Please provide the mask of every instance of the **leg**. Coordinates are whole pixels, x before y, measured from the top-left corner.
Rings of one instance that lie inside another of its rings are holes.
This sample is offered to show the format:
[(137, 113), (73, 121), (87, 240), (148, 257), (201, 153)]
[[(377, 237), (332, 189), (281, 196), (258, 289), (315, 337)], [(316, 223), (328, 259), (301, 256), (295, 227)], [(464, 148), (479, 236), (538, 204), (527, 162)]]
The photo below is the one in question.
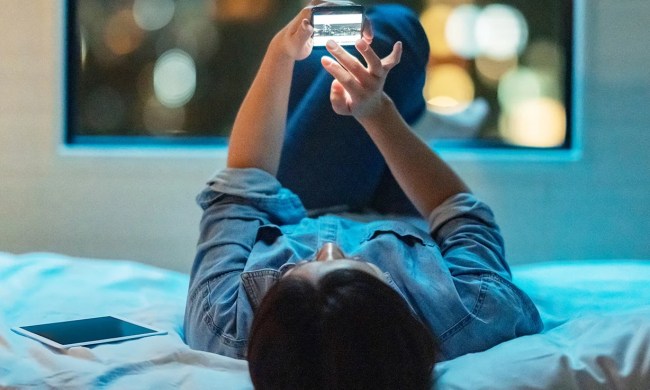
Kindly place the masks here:
[(280, 165), (277, 177), (283, 185), (297, 193), (307, 209), (317, 209), (344, 205), (352, 209), (362, 207), (369, 202), (380, 177), (384, 164), (381, 155), (363, 129), (352, 117), (339, 116), (332, 110), (329, 95), (332, 78), (321, 66), (320, 57), (327, 54), (325, 49), (316, 48), (310, 57), (296, 64), (289, 106), (287, 127)]
[[(401, 63), (392, 70), (386, 82), (385, 91), (392, 98), (403, 117), (411, 125), (419, 119), (425, 112), (426, 106), (422, 93), (424, 87), (426, 67), (429, 59), (429, 50), (428, 41), (423, 29), (416, 17), (411, 11), (399, 6), (377, 7), (377, 12), (384, 15), (373, 19), (373, 25), (380, 42), (390, 42), (388, 37), (398, 35), (404, 44), (404, 51)], [(382, 214), (392, 213), (397, 214), (420, 215), (399, 186), (388, 167), (384, 165), (384, 170), (369, 206)], [(390, 51), (390, 46), (381, 49), (375, 48), (381, 57)]]
[[(296, 64), (289, 104), (288, 122), (278, 176), (281, 182), (299, 195), (308, 209), (323, 208), (344, 205), (351, 210), (360, 210), (371, 205), (376, 197), (376, 191), (387, 171), (383, 158), (363, 128), (352, 118), (334, 114), (329, 101), (329, 92), (332, 78), (321, 66), (320, 57), (328, 53), (323, 49), (316, 49), (309, 58)], [(416, 17), (411, 11), (399, 6), (378, 6), (368, 10), (368, 16), (372, 22), (374, 33), (373, 47), (381, 58), (391, 52), (394, 42), (401, 40), (405, 46), (401, 63), (392, 71), (387, 80), (386, 91), (391, 97), (406, 120), (410, 123), (414, 122), (424, 110), (422, 92), (424, 77), (424, 68), (428, 59), (428, 47), (426, 38)], [(382, 186), (381, 193), (390, 190), (390, 186)]]

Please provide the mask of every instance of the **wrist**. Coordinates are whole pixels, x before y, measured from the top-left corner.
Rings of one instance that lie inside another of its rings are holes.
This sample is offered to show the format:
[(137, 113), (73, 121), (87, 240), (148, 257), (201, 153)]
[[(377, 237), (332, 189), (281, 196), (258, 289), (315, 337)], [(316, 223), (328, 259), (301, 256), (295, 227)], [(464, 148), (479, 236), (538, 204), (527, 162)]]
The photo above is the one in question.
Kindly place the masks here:
[(386, 93), (382, 93), (379, 102), (375, 105), (373, 109), (363, 114), (356, 117), (357, 121), (365, 128), (375, 128), (380, 125), (388, 123), (396, 115), (400, 115), (396, 108), (394, 103), (390, 97)]
[[(286, 26), (274, 36), (269, 45), (269, 49), (275, 56), (284, 60), (296, 62), (302, 60), (311, 54), (312, 47), (310, 43), (310, 38), (312, 34), (313, 30), (307, 19), (303, 19), (301, 25), (296, 27), (291, 25)], [(294, 27), (298, 29), (292, 33), (290, 29)]]
[(284, 43), (284, 37), (281, 35), (284, 34), (284, 29), (275, 35), (272, 39), (268, 46), (266, 56), (281, 61), (295, 61), (293, 57), (291, 56)]

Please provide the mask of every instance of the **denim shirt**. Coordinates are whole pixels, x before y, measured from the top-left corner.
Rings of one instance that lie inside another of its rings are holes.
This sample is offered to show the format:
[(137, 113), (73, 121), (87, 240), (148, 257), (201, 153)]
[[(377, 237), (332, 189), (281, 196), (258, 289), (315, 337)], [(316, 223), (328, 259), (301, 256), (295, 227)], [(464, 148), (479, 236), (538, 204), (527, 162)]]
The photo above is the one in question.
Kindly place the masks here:
[(504, 258), (503, 240), (490, 208), (468, 193), (454, 195), (433, 211), (428, 219), (429, 231), (399, 220), (382, 220), (365, 223), (335, 215), (326, 215), (310, 219), (299, 198), (262, 169), (244, 169), (225, 169), (215, 176), (196, 199), (204, 211), (200, 227), (200, 236), (191, 275), (185, 318), (186, 341), (190, 347), (244, 360), (254, 311), (270, 287), (277, 282), (283, 272), (301, 260), (311, 260), (324, 242), (336, 242), (349, 257), (357, 257), (374, 264), (382, 270), (390, 286), (402, 296), (415, 314), (433, 333), (440, 343), (443, 361), (468, 353), (482, 351), (509, 339), (538, 332), (543, 328), (536, 308), (528, 296), (512, 284), (510, 270)]

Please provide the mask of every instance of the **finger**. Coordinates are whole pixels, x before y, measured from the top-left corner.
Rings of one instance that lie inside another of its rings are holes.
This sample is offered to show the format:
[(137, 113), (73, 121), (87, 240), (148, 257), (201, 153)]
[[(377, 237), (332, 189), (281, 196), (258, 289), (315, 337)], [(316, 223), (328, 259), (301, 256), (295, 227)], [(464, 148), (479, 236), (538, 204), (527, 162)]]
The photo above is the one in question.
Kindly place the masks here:
[(321, 62), (326, 71), (328, 71), (344, 88), (350, 92), (355, 93), (359, 92), (360, 88), (357, 80), (345, 69), (338, 63), (332, 59), (325, 56), (321, 58)]
[(340, 115), (350, 115), (351, 113), (346, 101), (346, 95), (344, 87), (335, 79), (333, 81), (331, 86), (330, 99), (334, 112)]
[(329, 40), (326, 44), (327, 49), (349, 73), (357, 79), (361, 83), (365, 85), (372, 81), (367, 69), (365, 67), (357, 58), (353, 56), (338, 44), (332, 40)]
[(309, 6), (302, 9), (294, 18), (290, 23), (291, 26), (288, 32), (292, 35), (301, 30), (301, 27), (305, 20), (311, 25), (310, 21), (311, 17), (311, 7)]
[(308, 3), (312, 6), (343, 6), (358, 5), (352, 1), (336, 0), (324, 1), (326, 0), (312, 0), (312, 1)]
[(391, 70), (394, 67), (400, 62), (402, 53), (403, 51), (403, 47), (401, 41), (399, 41), (394, 44), (392, 52), (388, 56), (381, 60), (382, 65), (385, 71)]
[(380, 58), (376, 54), (373, 49), (369, 46), (367, 42), (363, 40), (358, 40), (355, 45), (355, 46), (364, 58), (368, 65), (368, 69), (369, 73), (377, 77), (383, 77), (384, 73), (383, 65)]
[(311, 37), (313, 33), (313, 27), (309, 21), (310, 20), (304, 19), (303, 19), (297, 34), (301, 41), (305, 41)]
[(370, 19), (368, 18), (364, 15), (364, 21), (362, 29), (362, 39), (369, 45), (371, 44), (374, 37), (374, 31)]

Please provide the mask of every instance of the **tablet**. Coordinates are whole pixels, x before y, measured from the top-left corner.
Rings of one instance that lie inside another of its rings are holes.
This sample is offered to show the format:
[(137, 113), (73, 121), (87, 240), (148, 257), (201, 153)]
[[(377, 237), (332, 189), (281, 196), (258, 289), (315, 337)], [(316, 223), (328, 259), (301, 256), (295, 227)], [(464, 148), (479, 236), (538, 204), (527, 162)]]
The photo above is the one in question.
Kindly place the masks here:
[(166, 330), (162, 331), (115, 316), (104, 316), (102, 317), (88, 318), (59, 322), (16, 327), (11, 329), (15, 332), (59, 349), (66, 349), (71, 347), (101, 344), (150, 336), (167, 334)]

